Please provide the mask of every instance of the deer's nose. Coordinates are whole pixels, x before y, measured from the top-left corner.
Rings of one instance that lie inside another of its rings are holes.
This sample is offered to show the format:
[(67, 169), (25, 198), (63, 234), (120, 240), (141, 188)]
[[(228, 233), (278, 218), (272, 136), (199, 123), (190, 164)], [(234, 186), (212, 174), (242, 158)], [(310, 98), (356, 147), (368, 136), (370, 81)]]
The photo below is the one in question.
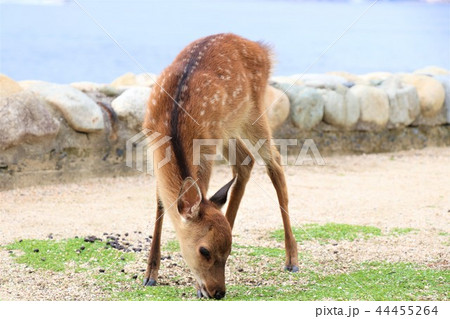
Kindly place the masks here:
[(218, 300), (222, 299), (225, 295), (225, 291), (221, 291), (219, 290), (214, 294), (214, 298)]

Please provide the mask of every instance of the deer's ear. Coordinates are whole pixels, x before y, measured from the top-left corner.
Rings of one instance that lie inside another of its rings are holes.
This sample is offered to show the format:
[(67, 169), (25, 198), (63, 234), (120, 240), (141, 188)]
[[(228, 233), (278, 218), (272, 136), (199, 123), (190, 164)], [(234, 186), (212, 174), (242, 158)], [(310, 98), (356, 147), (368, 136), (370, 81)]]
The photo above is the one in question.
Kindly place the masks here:
[(202, 195), (200, 189), (195, 181), (190, 177), (189, 177), (184, 180), (181, 188), (179, 197), (178, 202), (178, 211), (182, 217), (186, 220), (193, 219), (197, 218), (199, 213), (200, 208), (200, 204), (202, 200)]
[(227, 200), (227, 196), (228, 192), (235, 180), (235, 178), (233, 178), (233, 179), (217, 191), (210, 199), (210, 201), (217, 205), (220, 208), (225, 204)]

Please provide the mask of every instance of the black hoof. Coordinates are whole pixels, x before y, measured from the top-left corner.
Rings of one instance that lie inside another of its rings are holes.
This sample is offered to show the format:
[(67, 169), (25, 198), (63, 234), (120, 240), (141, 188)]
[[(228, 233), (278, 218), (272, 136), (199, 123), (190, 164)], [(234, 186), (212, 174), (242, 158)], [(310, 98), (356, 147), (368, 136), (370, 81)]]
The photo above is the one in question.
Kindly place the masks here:
[(200, 291), (202, 290), (197, 290), (197, 298), (202, 298), (203, 296), (202, 292)]
[(294, 273), (299, 271), (299, 267), (295, 265), (287, 265), (289, 266), (285, 266), (285, 270), (286, 270), (290, 272), (294, 272)]
[(156, 280), (149, 278), (145, 278), (143, 282), (143, 285), (146, 286), (156, 286)]

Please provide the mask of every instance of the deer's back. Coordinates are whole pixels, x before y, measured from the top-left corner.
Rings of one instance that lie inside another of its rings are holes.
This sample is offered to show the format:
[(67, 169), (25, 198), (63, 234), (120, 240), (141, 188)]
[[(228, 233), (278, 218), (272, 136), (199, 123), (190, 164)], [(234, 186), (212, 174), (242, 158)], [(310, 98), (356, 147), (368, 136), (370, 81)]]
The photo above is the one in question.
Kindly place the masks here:
[[(270, 71), (271, 63), (268, 49), (262, 44), (244, 39), (233, 34), (219, 34), (206, 37), (193, 42), (180, 52), (171, 65), (162, 72), (157, 81), (159, 85), (155, 85), (149, 100), (149, 109), (143, 126), (172, 137), (175, 125), (177, 130), (187, 138), (194, 136), (198, 138), (222, 138), (226, 135), (233, 135), (242, 126), (247, 124), (251, 115), (260, 112), (264, 90)], [(173, 118), (177, 117), (176, 124)]]

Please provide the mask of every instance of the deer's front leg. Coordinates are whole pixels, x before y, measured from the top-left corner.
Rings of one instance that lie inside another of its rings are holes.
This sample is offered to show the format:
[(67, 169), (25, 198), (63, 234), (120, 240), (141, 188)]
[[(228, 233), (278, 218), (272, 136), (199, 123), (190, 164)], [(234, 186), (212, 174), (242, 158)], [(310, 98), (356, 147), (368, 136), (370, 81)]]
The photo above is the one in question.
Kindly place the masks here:
[(161, 233), (163, 221), (164, 209), (163, 205), (157, 194), (157, 210), (153, 236), (149, 255), (148, 260), (147, 269), (145, 274), (144, 283), (143, 281), (144, 286), (155, 286), (157, 281), (158, 273), (160, 266), (161, 250), (160, 252), (161, 238)]

